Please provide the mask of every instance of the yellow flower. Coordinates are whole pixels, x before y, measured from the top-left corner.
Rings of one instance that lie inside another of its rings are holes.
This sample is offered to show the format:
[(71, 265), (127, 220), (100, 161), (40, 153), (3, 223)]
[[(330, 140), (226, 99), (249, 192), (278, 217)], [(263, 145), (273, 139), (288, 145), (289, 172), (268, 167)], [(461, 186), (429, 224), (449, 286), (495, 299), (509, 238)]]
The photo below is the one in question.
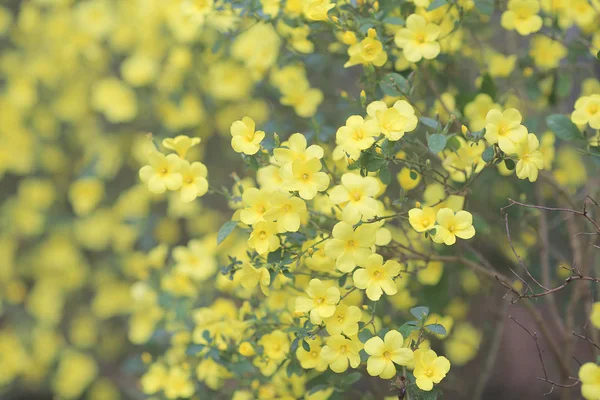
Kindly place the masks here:
[(361, 218), (368, 219), (372, 218), (376, 215), (378, 206), (377, 201), (373, 197), (377, 195), (380, 189), (379, 183), (377, 179), (373, 177), (363, 177), (357, 174), (351, 173), (345, 173), (340, 180), (342, 184), (334, 187), (329, 194), (331, 200), (334, 205), (340, 205), (342, 208), (342, 219), (352, 224), (359, 222)]
[(405, 100), (397, 100), (393, 106), (388, 108), (385, 102), (381, 101), (374, 101), (367, 106), (367, 114), (378, 122), (380, 132), (384, 134), (390, 141), (396, 141), (401, 139), (406, 132), (414, 131), (418, 123), (418, 119), (414, 113), (414, 108)]
[(410, 191), (418, 186), (421, 180), (421, 174), (414, 170), (408, 167), (403, 167), (397, 175), (397, 179), (402, 189), (406, 191)]
[(187, 136), (183, 135), (179, 135), (174, 138), (167, 138), (162, 141), (162, 145), (167, 149), (175, 151), (183, 159), (185, 157), (189, 149), (194, 146), (201, 142), (201, 138), (191, 138)]
[(475, 132), (484, 128), (486, 124), (486, 117), (489, 111), (493, 109), (500, 110), (500, 105), (494, 102), (490, 96), (484, 93), (480, 93), (470, 102), (464, 107), (464, 113), (469, 121), (469, 127), (471, 131)]
[(202, 196), (207, 193), (208, 189), (207, 172), (206, 166), (200, 162), (196, 162), (190, 163), (184, 160), (182, 160), (180, 172), (182, 177), (181, 189), (180, 190), (182, 202), (190, 202), (197, 198)]
[(322, 147), (317, 145), (312, 145), (307, 147), (307, 141), (305, 136), (300, 133), (293, 133), (286, 142), (283, 142), (281, 147), (274, 149), (273, 156), (276, 165), (281, 166), (297, 160), (306, 161), (313, 158), (322, 159), (324, 154), (324, 151)]
[(517, 177), (521, 179), (529, 179), (530, 182), (535, 182), (537, 179), (539, 170), (544, 168), (544, 160), (541, 151), (538, 150), (539, 146), (539, 141), (535, 134), (529, 133), (527, 137), (520, 143), (517, 146), (516, 152), (518, 161), (515, 168)]
[(443, 266), (442, 262), (438, 261), (430, 261), (424, 268), (420, 268), (417, 273), (417, 278), (419, 282), (424, 285), (434, 286), (438, 284), (442, 276), (443, 272)]
[(421, 390), (428, 391), (432, 390), (434, 382), (436, 385), (444, 378), (450, 369), (450, 363), (447, 358), (437, 355), (433, 350), (425, 349), (418, 349), (414, 352), (415, 366), (413, 373), (416, 379), (416, 384)]
[(284, 189), (291, 191), (298, 191), (299, 196), (305, 200), (309, 200), (315, 197), (318, 192), (326, 190), (330, 182), (329, 176), (324, 172), (318, 172), (322, 169), (321, 161), (316, 158), (312, 158), (306, 161), (297, 160), (281, 167), (280, 174), (284, 182)]
[(266, 296), (268, 296), (270, 292), (269, 290), (269, 286), (271, 282), (270, 274), (267, 268), (264, 267), (256, 269), (253, 265), (247, 263), (236, 273), (236, 277), (239, 275), (241, 286), (248, 290), (252, 290), (258, 285), (260, 285), (261, 292)]
[(578, 375), (581, 382), (581, 392), (583, 397), (588, 400), (596, 400), (600, 398), (600, 366), (592, 362), (589, 362), (584, 364), (580, 367)]
[(322, 348), (321, 343), (321, 338), (317, 336), (314, 340), (307, 340), (311, 351), (307, 351), (300, 345), (296, 351), (296, 356), (301, 365), (305, 369), (314, 369), (320, 372), (326, 370), (328, 366), (327, 362), (324, 361), (321, 356), (321, 352)]
[(166, 381), (168, 375), (168, 371), (166, 367), (162, 364), (158, 363), (153, 363), (150, 367), (147, 372), (143, 375), (141, 379), (141, 383), (142, 389), (145, 394), (153, 394), (158, 392), (162, 390)]
[(383, 48), (382, 43), (376, 39), (377, 34), (375, 28), (370, 28), (365, 39), (358, 43), (351, 45), (348, 51), (350, 58), (344, 65), (345, 68), (359, 64), (365, 65), (372, 64), (375, 66), (379, 67), (385, 64), (388, 58), (387, 54)]
[(349, 306), (341, 303), (336, 309), (333, 315), (325, 319), (326, 328), (328, 333), (331, 335), (342, 333), (347, 336), (355, 336), (358, 332), (358, 323), (362, 317), (362, 312), (357, 306)]
[(453, 364), (460, 366), (464, 365), (475, 357), (479, 349), (483, 337), (482, 333), (477, 330), (469, 322), (463, 322), (454, 327), (451, 337), (445, 341), (446, 354)]
[(242, 198), (242, 202), (245, 207), (240, 213), (240, 221), (248, 225), (252, 225), (260, 221), (264, 221), (264, 215), (270, 207), (271, 192), (264, 189), (248, 188), (243, 193)]
[(103, 198), (105, 194), (104, 184), (101, 180), (91, 177), (89, 178), (83, 178), (73, 182), (69, 188), (69, 192), (68, 193), (71, 204), (76, 215), (81, 216), (89, 214), (99, 203)]
[(95, 109), (103, 113), (110, 122), (117, 123), (126, 122), (132, 120), (137, 114), (137, 102), (135, 92), (116, 78), (107, 78), (100, 81), (94, 86), (92, 94), (92, 104)]
[(502, 14), (501, 21), (502, 27), (508, 30), (516, 30), (521, 35), (527, 35), (539, 31), (542, 26), (542, 18), (537, 14), (540, 9), (540, 4), (539, 0), (509, 0), (508, 5), (508, 9)]
[(370, 376), (378, 376), (383, 379), (392, 379), (396, 374), (396, 368), (394, 364), (402, 366), (407, 366), (413, 359), (413, 353), (411, 349), (404, 347), (404, 338), (397, 330), (391, 330), (385, 334), (383, 340), (376, 336), (371, 338), (365, 343), (364, 348), (365, 352), (370, 356), (367, 361), (367, 370)]
[(331, 4), (328, 0), (305, 0), (303, 8), (304, 15), (310, 20), (317, 21), (328, 21), (328, 11), (335, 7), (335, 4)]
[(308, 297), (300, 296), (295, 299), (295, 312), (300, 313), (310, 313), (310, 319), (313, 324), (320, 324), (324, 318), (331, 317), (335, 312), (336, 306), (340, 299), (340, 293), (338, 288), (334, 286), (329, 286), (318, 279), (312, 279), (309, 283), (307, 290)]
[(183, 178), (181, 173), (182, 161), (176, 154), (170, 154), (166, 156), (161, 153), (154, 151), (148, 156), (149, 160), (149, 164), (141, 168), (139, 172), (139, 176), (143, 182), (148, 184), (148, 188), (151, 192), (159, 194), (169, 190), (176, 190), (180, 188), (182, 184)]
[(493, 109), (488, 112), (486, 118), (486, 130), (485, 139), (491, 144), (498, 144), (501, 150), (508, 154), (514, 154), (518, 143), (522, 142), (527, 136), (527, 128), (521, 124), (522, 118), (518, 110), (511, 108), (503, 112)]
[(600, 129), (600, 94), (591, 94), (593, 95), (580, 97), (575, 103), (575, 109), (571, 115), (572, 122), (578, 125), (582, 125), (589, 124), (592, 129)]
[(325, 252), (328, 257), (336, 260), (336, 267), (343, 272), (350, 272), (358, 265), (364, 263), (373, 252), (371, 248), (375, 243), (375, 236), (374, 231), (376, 227), (372, 227), (371, 224), (364, 224), (358, 227), (354, 230), (352, 225), (347, 222), (343, 221), (336, 224), (332, 231), (332, 238), (327, 241), (325, 245)]
[(557, 68), (563, 58), (567, 56), (567, 48), (561, 43), (545, 36), (540, 35), (536, 35), (531, 42), (529, 54), (533, 59), (536, 66), (542, 70), (547, 70)]
[(436, 218), (436, 210), (430, 207), (426, 207), (422, 209), (418, 208), (414, 208), (409, 211), (409, 222), (415, 231), (420, 232), (425, 232), (433, 228), (435, 224)]
[(270, 221), (276, 221), (279, 233), (288, 232), (296, 232), (299, 230), (302, 220), (306, 218), (308, 214), (306, 204), (302, 199), (291, 195), (287, 192), (278, 191), (271, 193), (270, 200), (270, 209), (264, 215), (265, 220)]
[(326, 344), (321, 351), (321, 356), (324, 361), (327, 362), (332, 371), (338, 373), (342, 373), (348, 369), (348, 364), (352, 368), (357, 368), (360, 363), (360, 357), (359, 353), (361, 349), (362, 345), (360, 342), (348, 339), (340, 334), (338, 335), (333, 335), (328, 338)]
[(401, 266), (396, 260), (389, 260), (383, 263), (383, 257), (378, 254), (371, 254), (364, 264), (364, 268), (360, 268), (354, 271), (353, 277), (354, 285), (360, 289), (366, 289), (367, 297), (371, 300), (375, 301), (379, 300), (384, 291), (387, 295), (393, 295), (397, 293), (397, 287), (393, 279), (398, 276), (400, 272)]
[(600, 302), (595, 302), (593, 305), (592, 312), (590, 316), (590, 320), (592, 323), (592, 325), (598, 329), (600, 329)]
[(277, 234), (277, 224), (274, 222), (260, 221), (253, 225), (253, 230), (247, 242), (249, 247), (257, 251), (258, 254), (265, 255), (279, 248), (280, 244), (280, 240)]
[(164, 394), (168, 399), (187, 398), (191, 397), (195, 391), (195, 385), (191, 378), (190, 373), (180, 367), (172, 367), (169, 372), (168, 376), (166, 378), (164, 386)]
[(380, 131), (377, 120), (372, 119), (364, 120), (362, 116), (357, 115), (353, 115), (346, 120), (346, 124), (338, 129), (336, 133), (336, 144), (352, 158), (356, 159), (360, 156), (360, 151), (369, 148), (374, 142)]
[(231, 126), (230, 130), (232, 137), (231, 144), (233, 149), (238, 153), (243, 153), (249, 155), (255, 154), (259, 151), (261, 142), (265, 136), (265, 131), (255, 131), (255, 123), (250, 117), (245, 117), (240, 121), (235, 121)]
[(276, 330), (272, 332), (263, 336), (257, 343), (263, 347), (263, 354), (267, 356), (270, 360), (274, 360), (279, 361), (285, 359), (290, 349), (290, 344), (289, 340), (288, 335), (280, 330)]
[(439, 26), (432, 22), (428, 22), (423, 16), (416, 14), (411, 14), (406, 21), (406, 27), (397, 31), (394, 39), (397, 46), (403, 49), (403, 53), (406, 59), (411, 62), (419, 62), (422, 58), (429, 59), (434, 59), (440, 52), (440, 45), (437, 41), (441, 31)]
[(490, 76), (495, 77), (508, 77), (514, 69), (515, 64), (517, 59), (517, 55), (506, 55), (498, 53), (494, 53), (489, 56), (488, 68)]
[(456, 241), (456, 237), (463, 239), (471, 239), (475, 234), (475, 230), (472, 224), (472, 214), (466, 211), (459, 211), (455, 214), (450, 208), (441, 208), (437, 214), (437, 225), (433, 226), (436, 231), (432, 238), (435, 243), (444, 243), (447, 245), (453, 245)]

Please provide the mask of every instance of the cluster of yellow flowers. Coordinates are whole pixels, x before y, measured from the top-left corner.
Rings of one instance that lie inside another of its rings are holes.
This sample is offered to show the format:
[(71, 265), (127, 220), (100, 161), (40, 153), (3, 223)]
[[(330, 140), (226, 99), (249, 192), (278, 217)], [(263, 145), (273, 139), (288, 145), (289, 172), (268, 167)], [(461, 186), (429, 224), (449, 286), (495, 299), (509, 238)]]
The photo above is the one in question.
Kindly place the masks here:
[[(9, 1), (0, 5), (0, 296), (0, 391), (46, 390), (63, 399), (117, 399), (130, 393), (154, 398), (335, 399), (348, 393), (359, 379), (403, 380), (412, 399), (426, 392), (436, 397), (449, 371), (474, 359), (486, 333), (469, 322), (469, 297), (478, 295), (484, 282), (458, 258), (490, 232), (501, 236), (504, 228), (492, 226), (498, 215), (485, 213), (507, 197), (526, 196), (531, 190), (505, 175), (535, 182), (541, 176), (572, 193), (587, 182), (587, 158), (600, 158), (600, 84), (586, 66), (600, 51), (599, 0), (512, 0), (497, 13), (510, 40), (502, 47), (492, 38), (499, 33), (491, 3), (474, 1), (413, 0), (400, 5), (390, 1), (268, 0), (255, 1), (193, 0), (32, 0), (27, 2)], [(524, 227), (512, 240), (491, 244), (507, 255), (514, 246), (525, 260), (538, 237)], [(600, 366), (589, 362), (579, 370), (584, 397), (598, 399)], [(548, 113), (563, 100), (570, 115)], [(581, 68), (582, 76), (569, 78), (562, 68)], [(513, 35), (533, 35), (529, 42), (516, 42)], [(379, 398), (391, 394), (387, 389), (371, 393)], [(565, 31), (577, 28), (576, 41)]]

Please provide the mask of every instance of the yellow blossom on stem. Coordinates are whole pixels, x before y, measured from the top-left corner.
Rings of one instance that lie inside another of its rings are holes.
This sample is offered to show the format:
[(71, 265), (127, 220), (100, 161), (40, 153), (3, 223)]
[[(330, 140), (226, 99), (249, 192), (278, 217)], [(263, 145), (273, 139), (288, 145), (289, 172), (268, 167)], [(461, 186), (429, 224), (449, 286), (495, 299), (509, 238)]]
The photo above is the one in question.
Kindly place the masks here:
[(325, 245), (325, 252), (328, 257), (336, 260), (336, 267), (343, 272), (350, 272), (358, 265), (363, 264), (373, 252), (371, 248), (375, 243), (375, 236), (374, 231), (376, 227), (371, 226), (371, 224), (364, 224), (358, 227), (354, 230), (352, 225), (347, 222), (343, 221), (336, 224), (332, 231), (332, 238), (327, 241)]
[(433, 226), (436, 231), (432, 238), (435, 243), (444, 243), (447, 245), (453, 245), (456, 241), (456, 237), (463, 239), (471, 239), (475, 234), (475, 230), (472, 224), (472, 214), (466, 211), (459, 211), (455, 214), (450, 208), (441, 208), (437, 214), (437, 225)]
[(396, 368), (394, 364), (405, 366), (409, 364), (413, 359), (413, 351), (409, 348), (404, 347), (404, 339), (401, 333), (395, 330), (390, 330), (385, 335), (383, 340), (377, 336), (373, 337), (366, 341), (364, 348), (365, 352), (369, 355), (367, 362), (367, 372), (372, 376), (378, 376), (383, 379), (390, 379), (396, 375)]
[(539, 170), (544, 168), (544, 160), (541, 151), (538, 150), (539, 146), (539, 141), (535, 134), (529, 133), (527, 137), (520, 143), (517, 146), (516, 152), (518, 160), (515, 168), (517, 177), (521, 179), (529, 179), (530, 182), (535, 182), (537, 179)]
[(376, 38), (377, 34), (375, 28), (370, 28), (367, 33), (367, 37), (360, 42), (351, 45), (348, 51), (350, 58), (344, 65), (345, 68), (359, 64), (366, 65), (370, 64), (379, 67), (385, 64), (388, 58), (387, 54), (383, 48), (382, 43)]
[(450, 369), (450, 363), (447, 358), (437, 355), (433, 350), (427, 349), (418, 349), (414, 352), (415, 366), (413, 373), (416, 379), (416, 384), (421, 390), (428, 391), (432, 391), (433, 385), (439, 383), (446, 375)]
[(306, 292), (309, 297), (300, 296), (295, 299), (295, 312), (304, 313), (309, 313), (312, 324), (320, 324), (324, 318), (332, 317), (336, 309), (336, 306), (340, 299), (340, 293), (338, 288), (334, 286), (328, 286), (320, 280), (315, 278), (310, 281)]
[(280, 247), (280, 240), (277, 234), (277, 225), (275, 222), (259, 221), (253, 226), (253, 230), (248, 241), (248, 246), (256, 251), (259, 255), (265, 255), (275, 250)]
[(354, 285), (360, 289), (366, 289), (367, 297), (371, 300), (375, 301), (379, 300), (384, 291), (387, 295), (393, 295), (397, 293), (397, 287), (393, 280), (400, 274), (401, 265), (396, 260), (389, 260), (383, 263), (383, 257), (378, 254), (371, 254), (364, 264), (364, 268), (360, 268), (355, 271), (353, 275)]
[(194, 146), (201, 142), (201, 138), (191, 138), (185, 135), (180, 135), (173, 138), (167, 138), (162, 141), (162, 145), (166, 148), (174, 151), (183, 159), (186, 155), (189, 149)]
[(181, 173), (182, 161), (178, 156), (174, 154), (164, 155), (157, 150), (149, 154), (149, 164), (141, 168), (139, 172), (139, 176), (143, 182), (148, 184), (148, 188), (151, 192), (159, 194), (169, 190), (176, 190), (180, 188), (182, 184), (183, 178)]
[(511, 108), (502, 112), (495, 109), (488, 111), (486, 118), (486, 127), (485, 139), (491, 144), (497, 144), (504, 153), (511, 154), (515, 154), (517, 144), (523, 141), (527, 136), (527, 128), (521, 124), (522, 117), (518, 110)]
[(403, 49), (403, 53), (406, 59), (411, 62), (419, 62), (422, 58), (429, 59), (434, 59), (440, 52), (440, 45), (437, 40), (441, 32), (440, 27), (434, 23), (428, 22), (423, 16), (416, 14), (411, 14), (406, 21), (406, 27), (397, 31), (394, 39), (397, 46)]
[(244, 117), (241, 121), (235, 121), (231, 126), (231, 133), (232, 137), (231, 144), (233, 149), (238, 153), (250, 155), (256, 154), (259, 150), (261, 141), (265, 138), (265, 131), (255, 131), (255, 121), (248, 117)]
[(333, 335), (328, 338), (326, 344), (321, 351), (321, 356), (324, 361), (327, 362), (331, 370), (337, 373), (341, 373), (347, 370), (349, 365), (352, 368), (357, 368), (360, 363), (360, 357), (359, 353), (362, 347), (360, 342), (346, 338), (340, 334), (338, 335)]
[(420, 232), (425, 232), (433, 228), (435, 224), (436, 220), (436, 210), (431, 207), (425, 207), (422, 209), (418, 208), (414, 208), (409, 211), (409, 222), (415, 231)]

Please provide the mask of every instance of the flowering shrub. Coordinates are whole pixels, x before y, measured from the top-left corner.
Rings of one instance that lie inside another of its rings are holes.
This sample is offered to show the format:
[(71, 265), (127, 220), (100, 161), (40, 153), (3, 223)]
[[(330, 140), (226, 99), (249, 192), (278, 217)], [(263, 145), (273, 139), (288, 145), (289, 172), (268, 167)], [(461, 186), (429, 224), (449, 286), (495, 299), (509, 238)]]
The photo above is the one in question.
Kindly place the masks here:
[[(507, 318), (542, 363), (538, 378), (547, 391), (580, 391), (586, 399), (600, 399), (599, 366), (591, 356), (576, 366), (571, 362), (577, 346), (589, 346), (588, 355), (599, 351), (600, 303), (594, 302), (596, 278), (598, 171), (600, 158), (600, 83), (596, 78), (600, 53), (600, 1), (480, 0), (342, 1), (316, 0), (172, 0), (35, 0), (24, 2), (10, 1), (0, 7), (0, 169), (2, 181), (0, 256), (0, 392), (46, 391), (64, 399), (162, 398), (303, 399), (399, 399), (481, 398), (492, 375)], [(481, 298), (492, 298), (496, 316), (482, 315)], [(474, 378), (461, 367), (476, 362), (482, 375)], [(509, 315), (510, 310), (523, 310), (531, 317), (528, 323)], [(538, 330), (555, 358), (548, 360), (538, 340)], [(545, 366), (555, 361), (558, 377)], [(541, 303), (551, 318), (542, 319)]]

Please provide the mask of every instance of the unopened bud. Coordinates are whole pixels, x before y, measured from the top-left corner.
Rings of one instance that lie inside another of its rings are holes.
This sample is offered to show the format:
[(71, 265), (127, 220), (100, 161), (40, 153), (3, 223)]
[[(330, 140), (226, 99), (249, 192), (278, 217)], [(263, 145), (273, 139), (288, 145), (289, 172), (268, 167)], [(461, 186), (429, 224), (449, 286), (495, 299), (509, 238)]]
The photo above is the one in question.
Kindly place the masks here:
[(375, 1), (373, 5), (373, 6), (376, 11), (379, 10), (379, 2), (377, 1)]
[(354, 159), (350, 158), (348, 158), (347, 161), (349, 165), (353, 165), (356, 161)]
[(335, 16), (331, 16), (330, 18), (334, 23), (338, 23), (339, 21), (339, 19)]
[(383, 152), (381, 148), (379, 147), (378, 147), (375, 149), (376, 153), (381, 155)]
[(143, 352), (141, 356), (141, 358), (144, 364), (150, 364), (152, 361), (152, 355), (148, 352)]
[(465, 125), (461, 125), (461, 131), (463, 135), (465, 135), (469, 132), (467, 127)]
[(532, 75), (534, 71), (533, 72), (533, 68), (529, 67), (527, 67), (523, 69), (523, 75), (526, 77), (528, 77)]
[(307, 254), (312, 256), (314, 252), (314, 248), (310, 247), (312, 248), (308, 248), (307, 250)]
[(418, 201), (415, 202), (415, 207), (420, 208), (421, 208), (421, 203)]
[(344, 90), (343, 89), (340, 93), (340, 96), (345, 99), (349, 98), (348, 97), (348, 93)]

